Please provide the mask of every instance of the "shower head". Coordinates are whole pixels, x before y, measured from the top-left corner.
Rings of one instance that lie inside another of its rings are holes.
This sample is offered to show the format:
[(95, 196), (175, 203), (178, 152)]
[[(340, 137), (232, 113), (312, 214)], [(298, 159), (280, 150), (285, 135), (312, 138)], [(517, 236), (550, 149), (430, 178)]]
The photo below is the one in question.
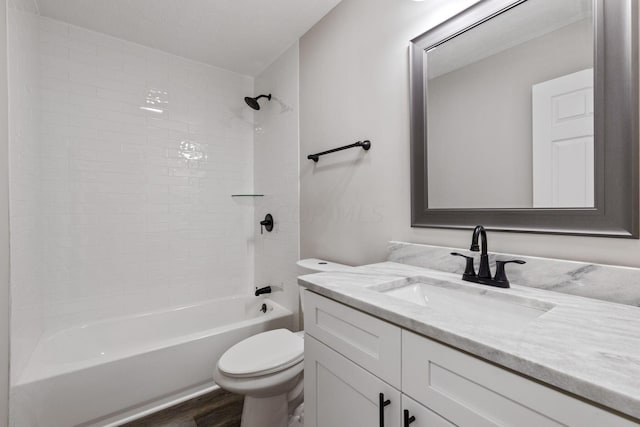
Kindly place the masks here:
[(253, 109), (257, 111), (258, 110), (260, 110), (260, 106), (258, 102), (259, 99), (265, 97), (263, 98), (267, 98), (270, 101), (272, 97), (271, 93), (268, 95), (260, 95), (256, 97), (252, 98), (253, 97), (245, 97), (244, 99), (248, 106)]

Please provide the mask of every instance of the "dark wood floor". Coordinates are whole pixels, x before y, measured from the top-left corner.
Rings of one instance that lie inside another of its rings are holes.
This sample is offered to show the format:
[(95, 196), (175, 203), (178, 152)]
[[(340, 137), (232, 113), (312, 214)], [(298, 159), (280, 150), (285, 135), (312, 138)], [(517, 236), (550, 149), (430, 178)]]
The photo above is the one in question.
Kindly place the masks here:
[(122, 427), (239, 427), (240, 425), (243, 402), (243, 396), (233, 394), (220, 389), (169, 408), (135, 421), (122, 425)]

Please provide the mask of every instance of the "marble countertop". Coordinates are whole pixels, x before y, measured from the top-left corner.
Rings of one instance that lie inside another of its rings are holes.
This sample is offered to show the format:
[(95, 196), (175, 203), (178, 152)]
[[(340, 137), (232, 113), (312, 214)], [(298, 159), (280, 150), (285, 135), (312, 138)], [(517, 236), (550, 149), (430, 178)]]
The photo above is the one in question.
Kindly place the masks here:
[[(415, 332), (468, 352), (482, 358), (640, 420), (640, 308), (513, 284), (509, 290), (463, 282), (457, 274), (387, 262), (354, 268), (350, 271), (317, 273), (298, 277), (298, 283), (310, 290)], [(535, 302), (549, 309), (520, 329), (503, 328), (477, 322), (473, 317), (436, 304), (424, 306), (382, 293), (379, 290), (405, 285), (408, 279), (422, 276), (460, 287), (474, 287), (473, 292), (485, 292), (499, 298), (520, 298)]]

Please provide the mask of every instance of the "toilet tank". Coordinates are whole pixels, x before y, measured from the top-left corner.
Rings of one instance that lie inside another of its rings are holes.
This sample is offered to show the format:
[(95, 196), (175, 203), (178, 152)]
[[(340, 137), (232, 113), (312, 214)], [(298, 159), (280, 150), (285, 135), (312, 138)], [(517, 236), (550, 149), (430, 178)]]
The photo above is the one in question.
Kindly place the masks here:
[[(354, 267), (342, 264), (315, 258), (301, 259), (297, 262), (298, 268), (298, 274), (302, 275), (322, 272), (341, 271), (348, 271)], [(300, 302), (302, 311), (304, 311), (304, 292), (305, 288), (301, 285), (300, 294)]]

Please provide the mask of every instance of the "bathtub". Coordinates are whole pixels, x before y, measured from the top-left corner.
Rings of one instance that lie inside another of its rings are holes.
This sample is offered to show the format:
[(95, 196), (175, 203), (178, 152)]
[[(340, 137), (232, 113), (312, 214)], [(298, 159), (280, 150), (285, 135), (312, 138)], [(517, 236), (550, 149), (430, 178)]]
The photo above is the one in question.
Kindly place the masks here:
[[(213, 386), (212, 373), (214, 365), (225, 350), (242, 339), (267, 330), (292, 327), (292, 312), (268, 299), (249, 296), (236, 296), (160, 311), (99, 321), (63, 330), (41, 340), (23, 374), (11, 391), (13, 425), (21, 427), (60, 427), (106, 425), (127, 414), (130, 420), (138, 410), (153, 408), (156, 402), (169, 402), (186, 393), (209, 389)], [(267, 313), (259, 311), (263, 303), (267, 305)]]

